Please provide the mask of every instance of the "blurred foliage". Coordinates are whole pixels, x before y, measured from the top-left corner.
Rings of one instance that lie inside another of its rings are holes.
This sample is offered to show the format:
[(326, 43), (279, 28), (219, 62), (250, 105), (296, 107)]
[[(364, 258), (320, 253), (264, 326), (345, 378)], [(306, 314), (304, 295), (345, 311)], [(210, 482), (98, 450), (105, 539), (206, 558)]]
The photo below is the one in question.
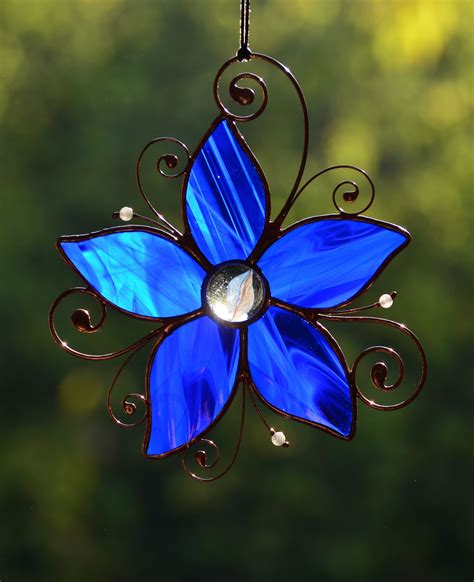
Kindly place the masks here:
[[(310, 107), (312, 140), (307, 174), (331, 164), (350, 163), (365, 167), (377, 184), (378, 196), (370, 215), (402, 224), (414, 234), (414, 241), (367, 294), (368, 302), (395, 288), (400, 294), (389, 316), (406, 321), (424, 341), (431, 365), (427, 388), (411, 407), (388, 415), (360, 407), (358, 435), (350, 445), (316, 431), (271, 417), (271, 422), (284, 429), (293, 446), (286, 450), (274, 448), (255, 415), (250, 414), (239, 463), (224, 480), (206, 487), (183, 476), (179, 457), (160, 462), (143, 461), (139, 451), (143, 428), (123, 432), (110, 423), (103, 403), (114, 365), (77, 361), (59, 351), (48, 335), (46, 317), (52, 298), (78, 281), (56, 254), (52, 243), (59, 234), (91, 231), (112, 223), (111, 212), (127, 204), (143, 211), (134, 182), (134, 159), (146, 140), (159, 135), (175, 135), (194, 148), (217, 112), (212, 97), (212, 80), (220, 64), (237, 50), (238, 0), (3, 0), (0, 6), (0, 84), (2, 217), (1, 242), (3, 325), (2, 360), (0, 499), (0, 577), (2, 581), (182, 580), (195, 578), (237, 580), (313, 579), (328, 581), (470, 580), (472, 576), (473, 521), (472, 484), (472, 316), (466, 308), (471, 302), (469, 209), (472, 198), (473, 138), (472, 129), (474, 6), (470, 0), (271, 0), (254, 1), (250, 46), (284, 61), (298, 77)], [(270, 180), (275, 210), (281, 206), (295, 173), (301, 148), (301, 122), (295, 99), (282, 76), (261, 66), (269, 80), (270, 104), (262, 118), (242, 128)], [(88, 350), (101, 350), (144, 334), (144, 325), (119, 317), (99, 337), (88, 337)], [(151, 172), (148, 177), (154, 201), (173, 220), (178, 222), (178, 185)], [(299, 199), (292, 219), (330, 210), (331, 183), (319, 184)], [(333, 328), (352, 357), (372, 340), (371, 334), (354, 326)], [(231, 449), (238, 419), (233, 410), (217, 432), (225, 453)], [(124, 389), (142, 386), (145, 358), (127, 370)]]

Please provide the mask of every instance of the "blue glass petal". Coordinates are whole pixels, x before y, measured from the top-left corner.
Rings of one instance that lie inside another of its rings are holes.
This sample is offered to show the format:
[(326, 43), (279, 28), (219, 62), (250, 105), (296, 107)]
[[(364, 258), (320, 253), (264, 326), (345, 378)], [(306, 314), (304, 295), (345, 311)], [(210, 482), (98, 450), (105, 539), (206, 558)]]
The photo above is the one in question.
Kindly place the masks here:
[(226, 120), (222, 120), (216, 126), (203, 145), (191, 169), (186, 192), (186, 208), (187, 220), (192, 234), (198, 246), (211, 263), (217, 264), (227, 260), (245, 259), (252, 251), (263, 230), (266, 212), (266, 197), (265, 188), (257, 168), (257, 163), (243, 148)]
[(271, 307), (262, 318), (249, 326), (248, 335), (248, 360), (252, 377), (257, 389), (266, 402), (279, 411), (301, 420), (316, 424), (329, 429), (346, 438), (350, 437), (352, 430), (352, 398), (346, 371), (338, 356), (321, 330), (295, 314), (279, 308)]
[(164, 340), (157, 350), (152, 364), (149, 380), (149, 396), (151, 400), (151, 425), (145, 449), (148, 455), (164, 455), (184, 445), (207, 429), (221, 413), (228, 401), (234, 387), (238, 369), (240, 330), (219, 326), (205, 315), (180, 327)]
[(201, 288), (205, 273), (198, 263), (175, 243), (155, 233), (137, 228), (126, 230), (111, 229), (98, 234), (60, 239), (59, 249), (84, 279), (108, 301), (120, 309), (141, 316), (161, 318), (175, 316), (193, 311), (201, 307)]
[(285, 235), (268, 248), (258, 263), (269, 282), (272, 296), (289, 303), (307, 308), (326, 308), (338, 306), (348, 301), (365, 288), (375, 277), (382, 266), (409, 242), (409, 235), (401, 229), (389, 228), (381, 223), (370, 222), (359, 219), (326, 218), (315, 219), (290, 229)]

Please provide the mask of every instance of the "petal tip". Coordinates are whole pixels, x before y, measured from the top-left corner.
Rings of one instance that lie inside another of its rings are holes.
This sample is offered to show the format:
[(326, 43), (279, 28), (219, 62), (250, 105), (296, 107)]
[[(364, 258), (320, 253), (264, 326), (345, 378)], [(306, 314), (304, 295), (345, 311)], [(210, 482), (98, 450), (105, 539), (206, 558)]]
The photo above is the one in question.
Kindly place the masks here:
[(57, 250), (60, 254), (64, 256), (65, 254), (67, 257), (67, 250), (65, 250), (73, 244), (69, 239), (68, 241), (68, 237), (64, 236), (65, 237), (61, 237), (57, 240), (55, 245)]
[(348, 418), (348, 422), (346, 426), (340, 428), (340, 430), (336, 430), (337, 436), (343, 440), (349, 441), (352, 440), (355, 435), (356, 428), (356, 424), (354, 415), (351, 410), (350, 418)]

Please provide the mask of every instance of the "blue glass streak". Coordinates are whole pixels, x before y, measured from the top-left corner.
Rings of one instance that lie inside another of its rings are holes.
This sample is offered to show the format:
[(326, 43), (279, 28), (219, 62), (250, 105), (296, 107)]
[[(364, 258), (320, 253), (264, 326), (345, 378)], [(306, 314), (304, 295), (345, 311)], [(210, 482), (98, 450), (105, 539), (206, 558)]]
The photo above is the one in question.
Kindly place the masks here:
[(194, 239), (209, 261), (215, 264), (228, 260), (245, 259), (252, 251), (264, 228), (266, 202), (265, 189), (256, 167), (256, 161), (251, 159), (241, 146), (226, 120), (222, 120), (215, 128), (201, 149), (191, 169), (186, 194), (186, 205), (187, 219)]
[(337, 355), (321, 331), (297, 315), (272, 306), (261, 319), (249, 326), (248, 337), (248, 358), (251, 374), (257, 389), (261, 395), (271, 406), (291, 416), (329, 428), (344, 437), (349, 437), (352, 427), (352, 402), (350, 390), (345, 370)]
[(381, 225), (354, 219), (325, 218), (306, 223), (291, 230), (268, 249), (258, 263), (269, 282), (272, 296), (289, 303), (308, 308), (324, 308), (335, 307), (348, 301), (364, 288), (370, 282), (384, 262), (409, 240), (407, 234), (389, 229)]
[(107, 301), (128, 312), (142, 316), (161, 318), (181, 315), (195, 310), (201, 307), (201, 288), (205, 273), (195, 260), (173, 242), (156, 234), (135, 228), (130, 230), (113, 232), (112, 228), (107, 234), (99, 234), (75, 241), (60, 241), (60, 249), (90, 285), (96, 289)]
[(163, 455), (187, 443), (206, 430), (222, 411), (227, 402), (234, 386), (238, 368), (240, 331), (219, 326), (206, 316), (183, 325), (175, 331), (159, 346), (151, 368), (149, 391), (151, 402), (151, 429), (147, 449), (147, 455)]

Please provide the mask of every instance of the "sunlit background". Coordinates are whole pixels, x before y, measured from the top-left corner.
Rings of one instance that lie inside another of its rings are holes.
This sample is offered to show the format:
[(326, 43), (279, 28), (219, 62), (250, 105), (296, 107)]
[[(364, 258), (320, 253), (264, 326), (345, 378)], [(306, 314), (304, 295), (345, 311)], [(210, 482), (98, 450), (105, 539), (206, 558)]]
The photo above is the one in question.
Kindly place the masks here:
[[(3, 0), (0, 7), (0, 95), (2, 214), (1, 240), (2, 282), (2, 376), (0, 440), (0, 580), (5, 581), (229, 580), (418, 581), (471, 580), (474, 512), (472, 500), (472, 337), (469, 216), (472, 199), (473, 135), (472, 131), (474, 6), (470, 0), (254, 0), (251, 25), (251, 48), (284, 61), (300, 80), (310, 111), (311, 144), (307, 176), (331, 164), (356, 164), (367, 170), (377, 185), (377, 197), (369, 215), (406, 226), (415, 239), (367, 293), (363, 301), (369, 304), (385, 292), (399, 291), (394, 307), (380, 314), (408, 324), (425, 344), (431, 368), (426, 388), (410, 408), (386, 414), (360, 406), (358, 432), (351, 444), (269, 414), (267, 419), (290, 439), (290, 449), (276, 448), (256, 415), (250, 411), (239, 461), (225, 479), (207, 486), (185, 477), (179, 457), (156, 463), (142, 458), (140, 450), (144, 427), (124, 431), (110, 422), (105, 405), (107, 389), (118, 363), (94, 363), (68, 357), (51, 340), (47, 326), (48, 306), (61, 291), (80, 283), (53, 249), (58, 235), (86, 232), (115, 224), (110, 214), (125, 205), (146, 212), (135, 185), (134, 164), (141, 147), (151, 138), (170, 134), (195, 147), (217, 113), (211, 90), (215, 72), (238, 48), (239, 0)], [(262, 118), (241, 128), (269, 179), (275, 211), (280, 208), (295, 176), (301, 149), (302, 125), (297, 101), (284, 77), (263, 65), (254, 68), (268, 79), (270, 102)], [(72, 302), (63, 314), (63, 333), (71, 343), (91, 352), (116, 349), (144, 335), (150, 326), (120, 316), (112, 317), (98, 335), (78, 338), (67, 318), (73, 308), (85, 306)], [(152, 168), (161, 150), (147, 161), (146, 186), (156, 205), (175, 223), (179, 222), (179, 183), (162, 179)], [(397, 345), (398, 336), (340, 323), (331, 329), (352, 361), (362, 349), (381, 341)], [(329, 176), (300, 197), (291, 219), (331, 211), (331, 193), (336, 181)], [(226, 461), (232, 453), (238, 426), (238, 411), (232, 410), (215, 434)], [(127, 369), (118, 392), (142, 391), (146, 354)], [(406, 344), (408, 394), (416, 376), (416, 353)]]

